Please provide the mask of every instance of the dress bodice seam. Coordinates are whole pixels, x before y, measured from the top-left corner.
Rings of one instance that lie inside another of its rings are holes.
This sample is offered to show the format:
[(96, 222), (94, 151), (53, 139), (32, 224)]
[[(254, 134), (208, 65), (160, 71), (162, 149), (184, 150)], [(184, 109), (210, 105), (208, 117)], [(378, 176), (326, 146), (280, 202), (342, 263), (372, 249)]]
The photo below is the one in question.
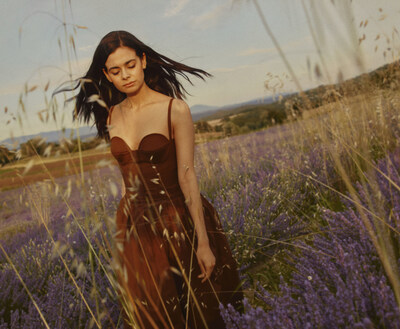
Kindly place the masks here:
[[(164, 134), (158, 133), (152, 133), (143, 137), (139, 144), (139, 147), (136, 149), (135, 150), (130, 147), (123, 138), (122, 138), (118, 136), (113, 136), (110, 140), (112, 143), (112, 140), (116, 138), (121, 140), (126, 147), (128, 148), (131, 153), (146, 152), (154, 152), (159, 150), (165, 147), (174, 141), (174, 139), (168, 139)], [(167, 139), (167, 143), (155, 149), (149, 150), (143, 150), (141, 149), (141, 145), (145, 138), (146, 138), (153, 135), (160, 135), (165, 138), (166, 141)]]

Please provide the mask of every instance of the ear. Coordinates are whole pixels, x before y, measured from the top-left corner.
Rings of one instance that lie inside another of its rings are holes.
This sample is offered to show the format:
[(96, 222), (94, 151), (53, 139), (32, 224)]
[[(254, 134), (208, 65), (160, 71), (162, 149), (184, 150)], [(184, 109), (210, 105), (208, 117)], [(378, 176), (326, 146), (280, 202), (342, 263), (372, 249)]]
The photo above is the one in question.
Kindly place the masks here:
[(147, 62), (146, 55), (144, 52), (141, 59), (142, 64), (142, 68), (145, 69), (147, 65)]
[(109, 75), (107, 71), (103, 68), (102, 70), (108, 81), (112, 83), (112, 80), (111, 80)]

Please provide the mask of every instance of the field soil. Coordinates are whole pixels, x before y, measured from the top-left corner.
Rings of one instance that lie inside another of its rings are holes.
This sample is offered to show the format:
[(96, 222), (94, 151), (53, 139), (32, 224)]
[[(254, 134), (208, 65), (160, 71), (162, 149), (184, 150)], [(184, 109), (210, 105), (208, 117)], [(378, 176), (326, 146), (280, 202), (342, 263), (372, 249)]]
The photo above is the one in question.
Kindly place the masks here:
[[(35, 182), (80, 173), (80, 158), (78, 152), (70, 155), (65, 155), (57, 157), (33, 157), (17, 163), (5, 166), (0, 169), (0, 189), (1, 191), (13, 189), (31, 184)], [(83, 171), (88, 171), (107, 165), (116, 164), (115, 160), (108, 149), (103, 150), (90, 150), (82, 152)]]

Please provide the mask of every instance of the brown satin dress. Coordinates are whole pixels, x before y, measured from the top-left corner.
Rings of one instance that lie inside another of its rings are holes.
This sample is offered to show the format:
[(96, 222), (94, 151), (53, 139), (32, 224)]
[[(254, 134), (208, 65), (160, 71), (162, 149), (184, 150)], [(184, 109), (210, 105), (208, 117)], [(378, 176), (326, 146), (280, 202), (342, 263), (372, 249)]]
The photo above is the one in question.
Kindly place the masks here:
[[(212, 205), (201, 195), (205, 223), (211, 249), (216, 258), (216, 264), (209, 280), (203, 283), (198, 276), (201, 272), (196, 257), (196, 236), (193, 223), (182, 192), (178, 183), (177, 164), (175, 143), (171, 136), (171, 98), (168, 108), (168, 124), (169, 138), (159, 133), (148, 134), (141, 140), (138, 150), (132, 150), (122, 138), (115, 136), (111, 139), (111, 152), (118, 162), (126, 188), (126, 194), (120, 201), (116, 217), (115, 254), (117, 279), (123, 312), (125, 328), (225, 328), (219, 309), (219, 303), (230, 303), (240, 309), (243, 296), (241, 291), (236, 262), (233, 258), (218, 215)], [(109, 115), (110, 125), (113, 107)]]

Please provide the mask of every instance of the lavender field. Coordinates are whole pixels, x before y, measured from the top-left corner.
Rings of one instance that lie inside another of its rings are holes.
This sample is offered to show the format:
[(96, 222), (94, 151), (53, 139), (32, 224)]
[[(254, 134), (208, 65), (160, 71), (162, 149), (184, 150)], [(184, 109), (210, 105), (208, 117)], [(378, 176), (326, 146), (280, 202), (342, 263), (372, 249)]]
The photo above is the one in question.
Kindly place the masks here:
[[(219, 214), (234, 254), (238, 262), (246, 297), (244, 314), (240, 314), (229, 307), (220, 309), (229, 328), (400, 328), (400, 134), (400, 99), (397, 92), (386, 90), (377, 90), (371, 94), (344, 98), (334, 103), (324, 105), (311, 115), (260, 131), (197, 145), (196, 164), (202, 194), (213, 203)], [(119, 202), (119, 173), (117, 167), (106, 165), (82, 176), (71, 176), (29, 185), (22, 189), (1, 192), (0, 227), (1, 240), (0, 267), (0, 328), (121, 328), (120, 308), (116, 298), (111, 254), (114, 214)]]

